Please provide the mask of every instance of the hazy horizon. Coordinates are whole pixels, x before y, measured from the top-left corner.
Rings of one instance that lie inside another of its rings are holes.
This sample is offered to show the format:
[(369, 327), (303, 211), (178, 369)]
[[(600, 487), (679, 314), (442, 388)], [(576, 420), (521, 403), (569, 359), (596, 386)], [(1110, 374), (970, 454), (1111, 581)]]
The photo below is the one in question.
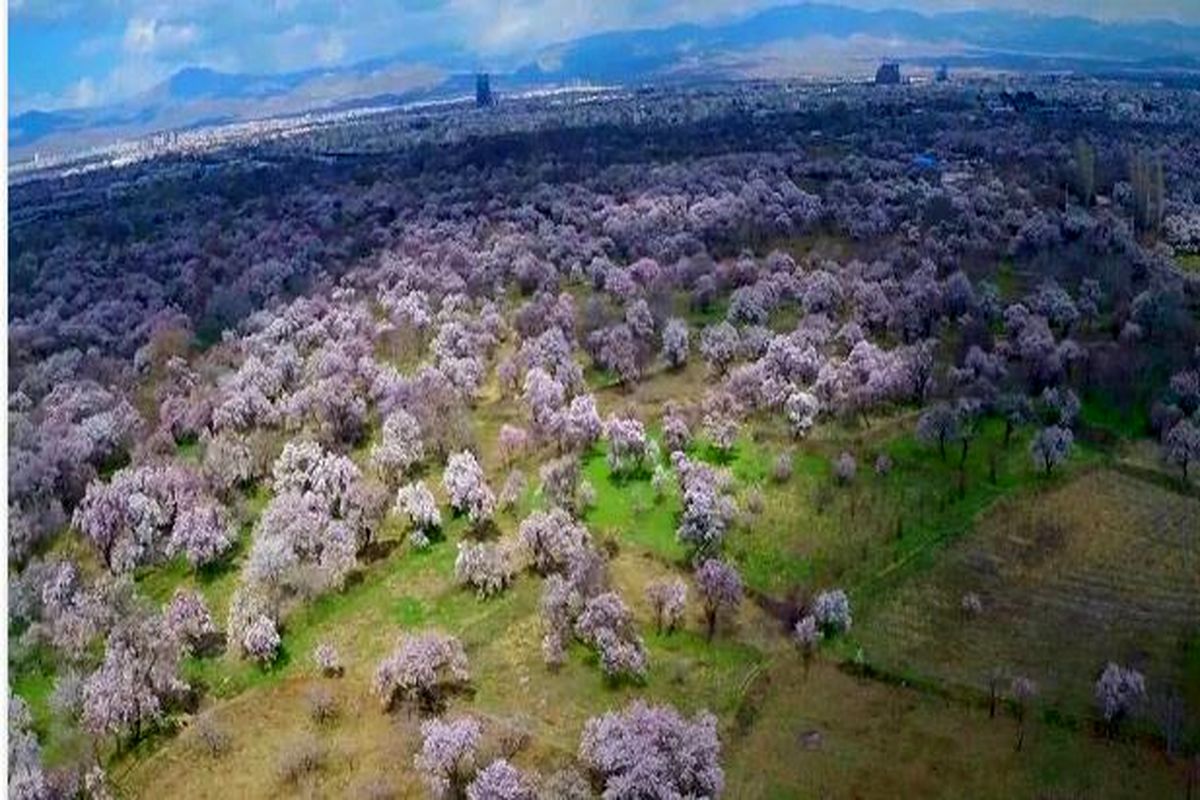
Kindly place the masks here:
[[(534, 0), (501, 6), (480, 0), (421, 0), (397, 5), (371, 0), (348, 0), (335, 6), (303, 0), (273, 0), (267, 7), (196, 0), (168, 4), (157, 0), (108, 0), (101, 2), (10, 0), (10, 117), (26, 111), (90, 108), (132, 99), (186, 67), (203, 67), (223, 72), (273, 75), (309, 69), (336, 68), (406, 52), (414, 63), (451, 59), (465, 66), (492, 68), (510, 66), (533, 58), (545, 47), (602, 32), (660, 28), (682, 23), (719, 24), (771, 8), (796, 4), (759, 0), (636, 3), (629, 0), (603, 4), (550, 0)], [(851, 0), (829, 4), (865, 10), (904, 9), (928, 14), (970, 10), (1030, 11), (1042, 16), (1081, 16), (1103, 21), (1169, 21), (1200, 24), (1200, 5), (1182, 0), (1151, 0), (1134, 7), (1111, 0), (1032, 2), (1025, 0), (988, 0), (984, 2), (916, 0)]]

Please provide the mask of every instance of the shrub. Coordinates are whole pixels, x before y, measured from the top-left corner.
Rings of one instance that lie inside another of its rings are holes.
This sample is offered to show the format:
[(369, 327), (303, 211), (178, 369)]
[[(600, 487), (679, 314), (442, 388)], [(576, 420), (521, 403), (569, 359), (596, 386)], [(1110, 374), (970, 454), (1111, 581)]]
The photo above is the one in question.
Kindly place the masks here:
[(822, 635), (816, 619), (813, 615), (805, 615), (798, 620), (793, 630), (793, 636), (806, 655), (810, 654), (819, 642)]
[(667, 580), (657, 580), (648, 584), (646, 590), (647, 599), (654, 611), (657, 628), (661, 632), (665, 629), (669, 632), (673, 631), (682, 620), (686, 608), (687, 592), (686, 584), (678, 578)]
[(186, 652), (190, 652), (206, 637), (216, 632), (209, 611), (201, 595), (197, 592), (179, 588), (175, 593), (165, 612), (165, 620), (169, 630), (180, 642)]
[(1097, 707), (1105, 723), (1113, 730), (1127, 716), (1136, 710), (1145, 699), (1146, 693), (1144, 676), (1137, 670), (1109, 662), (1096, 681), (1095, 686), (1095, 699)]
[(775, 482), (779, 483), (783, 483), (789, 480), (793, 474), (793, 459), (792, 454), (788, 452), (783, 452), (774, 461), (772, 469), (772, 477)]
[(230, 736), (223, 726), (210, 714), (205, 714), (196, 718), (193, 724), (196, 739), (203, 751), (212, 758), (217, 758), (225, 754), (229, 749), (231, 742)]
[(580, 482), (576, 495), (576, 505), (580, 512), (586, 511), (594, 507), (597, 501), (597, 493), (595, 488), (590, 481), (584, 480)]
[(323, 675), (327, 677), (340, 676), (344, 670), (339, 654), (335, 647), (327, 642), (321, 642), (315, 648), (312, 656), (315, 664)]
[(594, 794), (586, 776), (573, 767), (554, 772), (543, 780), (537, 794), (537, 800), (593, 800)]
[(296, 783), (304, 776), (324, 768), (328, 754), (325, 746), (313, 737), (306, 737), (288, 744), (280, 752), (277, 763), (277, 773), (281, 781), (288, 783)]
[(316, 686), (309, 690), (306, 698), (309, 716), (314, 723), (321, 725), (331, 722), (337, 717), (339, 710), (337, 699), (331, 691), (325, 686)]
[(360, 780), (354, 786), (349, 795), (356, 800), (396, 800), (399, 795), (394, 785), (386, 778), (382, 776), (370, 776)]
[(857, 468), (856, 462), (853, 456), (847, 452), (843, 452), (837, 458), (834, 463), (834, 475), (837, 482), (842, 485), (849, 484), (854, 478), (856, 474)]
[(827, 634), (844, 632), (850, 629), (852, 625), (851, 609), (848, 597), (841, 588), (819, 593), (813, 602), (813, 614), (822, 630)]
[(267, 615), (258, 615), (250, 624), (246, 630), (242, 640), (242, 646), (246, 655), (261, 664), (267, 664), (275, 660), (281, 641), (273, 621)]

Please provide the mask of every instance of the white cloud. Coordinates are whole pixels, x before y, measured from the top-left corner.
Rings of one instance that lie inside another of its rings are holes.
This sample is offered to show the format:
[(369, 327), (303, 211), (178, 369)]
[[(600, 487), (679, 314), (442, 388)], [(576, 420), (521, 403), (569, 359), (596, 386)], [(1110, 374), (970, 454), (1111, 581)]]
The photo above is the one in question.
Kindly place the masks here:
[(316, 61), (323, 65), (332, 65), (341, 62), (345, 57), (347, 49), (345, 40), (336, 32), (330, 32), (318, 41), (315, 48)]
[(609, 0), (605, 2), (589, 2), (585, 0), (515, 0), (499, 3), (489, 0), (448, 0), (443, 12), (460, 26), (467, 44), (486, 56), (527, 56), (540, 48), (592, 34), (622, 29), (659, 27), (686, 22), (704, 24), (741, 16), (773, 6), (783, 5), (796, 0), (693, 0), (679, 3), (643, 2), (636, 0)]
[(94, 81), (90, 78), (84, 77), (71, 86), (65, 94), (64, 101), (67, 107), (74, 108), (80, 108), (89, 107), (97, 104), (99, 94)]
[(200, 30), (196, 25), (188, 23), (182, 24), (167, 23), (151, 18), (134, 17), (128, 21), (123, 39), (123, 49), (128, 53), (146, 55), (181, 51), (194, 45), (200, 39)]

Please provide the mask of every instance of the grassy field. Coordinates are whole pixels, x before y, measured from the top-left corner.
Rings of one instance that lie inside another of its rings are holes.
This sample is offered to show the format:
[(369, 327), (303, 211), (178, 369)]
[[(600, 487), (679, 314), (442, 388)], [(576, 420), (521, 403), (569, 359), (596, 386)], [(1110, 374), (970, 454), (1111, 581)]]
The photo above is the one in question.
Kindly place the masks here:
[[(993, 667), (1035, 679), (1039, 685), (1042, 703), (1076, 719), (1087, 716), (1094, 678), (1108, 660), (1135, 665), (1146, 674), (1151, 695), (1173, 686), (1187, 697), (1193, 720), (1200, 719), (1200, 675), (1193, 652), (1200, 641), (1200, 501), (1112, 470), (1102, 469), (1030, 498), (1003, 503), (985, 518), (971, 537), (950, 547), (924, 575), (900, 588), (856, 629), (854, 637), (870, 662), (893, 672), (983, 689)], [(966, 591), (981, 596), (984, 610), (976, 619), (964, 616), (959, 602)]]
[[(340, 796), (371, 775), (385, 775), (402, 795), (416, 790), (407, 766), (417, 745), (417, 721), (404, 714), (383, 715), (368, 691), (372, 670), (402, 630), (433, 626), (463, 638), (472, 664), (472, 694), (455, 700), (450, 710), (480, 715), (495, 737), (514, 725), (529, 734), (516, 763), (545, 772), (569, 762), (586, 718), (638, 696), (718, 713), (729, 752), (730, 797), (826, 796), (835, 787), (853, 787), (848, 796), (881, 796), (878, 760), (896, 760), (887, 780), (918, 794), (969, 792), (973, 796), (1004, 796), (1029, 788), (1081, 791), (1101, 785), (1114, 796), (1127, 796), (1128, 790), (1168, 785), (1175, 778), (1151, 753), (1121, 745), (1122, 758), (1105, 757), (1106, 777), (1082, 779), (1074, 766), (1097, 758), (1097, 742), (1038, 723), (1021, 758), (1012, 756), (1012, 721), (983, 725), (979, 711), (919, 693), (844, 675), (829, 661), (818, 661), (807, 678), (800, 658), (782, 635), (780, 623), (748, 602), (710, 646), (702, 640), (699, 608), (690, 608), (686, 629), (670, 636), (655, 635), (642, 593), (648, 579), (672, 572), (686, 574), (686, 554), (673, 537), (678, 499), (671, 493), (656, 501), (647, 479), (614, 481), (599, 450), (587, 458), (583, 475), (597, 488), (597, 503), (585, 518), (596, 537), (615, 541), (620, 552), (611, 563), (612, 583), (634, 608), (649, 648), (652, 667), (645, 687), (611, 686), (603, 679), (593, 656), (576, 645), (566, 666), (552, 674), (542, 664), (537, 606), (541, 580), (526, 574), (502, 597), (482, 602), (449, 580), (460, 523), (449, 524), (446, 538), (424, 553), (407, 551), (398, 526), (388, 530), (398, 546), (349, 589), (297, 609), (284, 628), (284, 658), (268, 672), (226, 656), (189, 662), (188, 678), (206, 689), (214, 718), (234, 736), (232, 751), (218, 761), (198, 754), (194, 736), (186, 732), (126, 761), (118, 780), (132, 794), (214, 797), (216, 776), (226, 776), (223, 790), (256, 796), (283, 790), (275, 771), (282, 750), (304, 737), (317, 736), (329, 751), (325, 767), (302, 787), (319, 796)], [(912, 440), (903, 415), (862, 432), (828, 430), (808, 442), (794, 443), (781, 431), (756, 429), (746, 434), (730, 462), (744, 505), (746, 491), (760, 491), (764, 510), (745, 519), (731, 535), (729, 548), (755, 589), (782, 594), (836, 577), (880, 595), (928, 550), (966, 531), (973, 516), (1007, 493), (1026, 491), (1035, 480), (1022, 442), (1015, 442), (999, 460), (997, 483), (986, 480), (988, 441), (1000, 432), (989, 427), (968, 463), (965, 495), (949, 479), (958, 472)], [(831, 488), (828, 457), (849, 445), (861, 448), (862, 461), (878, 446), (897, 462), (892, 475), (880, 478), (867, 470), (851, 488)], [(319, 730), (305, 716), (305, 694), (318, 682), (335, 686), (345, 721)], [(333, 681), (315, 676), (307, 655), (322, 638), (335, 642), (349, 665), (346, 677)], [(765, 473), (781, 448), (795, 450), (795, 475), (786, 483), (771, 483)], [(531, 495), (520, 512), (500, 518), (502, 535), (512, 535), (521, 516), (537, 499)], [(1006, 777), (998, 784), (983, 780), (972, 764), (993, 763)], [(900, 509), (914, 516), (898, 541), (891, 513)], [(796, 737), (819, 729), (823, 743), (814, 753)], [(623, 395), (609, 401), (646, 408), (646, 398)], [(940, 744), (948, 738), (958, 743), (950, 756)], [(816, 492), (830, 493), (817, 512)], [(1084, 451), (1078, 469), (1094, 458)]]
[[(983, 423), (960, 472), (956, 447), (945, 460), (914, 439), (915, 410), (897, 409), (863, 424), (824, 423), (807, 440), (795, 441), (779, 420), (751, 419), (727, 458), (697, 440), (690, 455), (728, 465), (741, 511), (725, 548), (759, 599), (796, 600), (833, 585), (846, 586), (855, 602), (855, 636), (832, 644), (807, 672), (779, 620), (751, 601), (706, 644), (694, 586), (685, 628), (669, 636), (655, 634), (643, 594), (646, 582), (671, 573), (690, 579), (687, 550), (676, 541), (677, 489), (656, 498), (648, 477), (615, 479), (599, 446), (583, 459), (583, 476), (596, 489), (596, 503), (583, 517), (595, 537), (616, 553), (609, 564), (612, 583), (634, 610), (652, 663), (645, 686), (609, 685), (591, 653), (575, 645), (564, 668), (550, 673), (541, 660), (538, 608), (542, 580), (526, 573), (502, 596), (484, 601), (453, 584), (453, 562), (465, 525), (451, 518), (441, 539), (426, 551), (409, 550), (401, 521), (388, 515), (378, 553), (342, 591), (296, 606), (284, 617), (282, 657), (265, 671), (228, 653), (187, 660), (184, 677), (201, 692), (201, 711), (231, 735), (231, 750), (218, 760), (201, 752), (188, 714), (177, 718), (181, 731), (156, 734), (112, 762), (113, 778), (128, 796), (345, 796), (370, 777), (385, 776), (401, 797), (420, 793), (410, 768), (419, 721), (403, 712), (384, 715), (369, 690), (373, 669), (403, 631), (437, 627), (463, 639), (473, 673), (470, 692), (453, 700), (449, 712), (476, 714), (486, 722), (490, 755), (519, 728), (527, 741), (513, 759), (522, 766), (549, 772), (573, 758), (585, 719), (639, 697), (719, 715), (732, 797), (1025, 796), (1058, 792), (1091, 796), (1155, 796), (1176, 777), (1148, 748), (1094, 742), (1088, 734), (1033, 721), (1025, 753), (1013, 755), (1011, 719), (984, 724), (977, 709), (930, 694), (850, 676), (836, 666), (862, 645), (869, 661), (942, 678), (923, 661), (906, 662), (908, 648), (952, 661), (963, 627), (945, 628), (935, 615), (892, 642), (895, 609), (945, 605), (943, 581), (965, 581), (970, 565), (959, 553), (1003, 538), (1004, 508), (1026, 508), (1030, 497), (1089, 508), (1096, 469), (1111, 453), (1082, 442), (1068, 465), (1048, 480), (1036, 472), (1027, 452), (1028, 432), (1018, 433), (1006, 448), (1000, 422)], [(219, 568), (195, 574), (175, 562), (138, 574), (139, 592), (161, 604), (181, 585), (199, 588), (222, 626), (257, 517), (270, 497), (262, 487), (235, 503), (243, 534), (232, 556)], [(523, 516), (539, 505), (536, 468), (549, 454), (529, 453), (513, 465), (503, 464), (495, 443), (502, 424), (525, 424), (520, 404), (502, 397), (494, 384), (487, 386), (472, 414), (471, 438), (495, 489), (512, 465), (525, 471), (530, 487), (515, 511), (497, 516), (499, 535), (513, 537)], [(628, 390), (599, 373), (591, 375), (601, 413), (634, 413), (655, 432), (665, 400), (698, 396), (708, 380), (702, 363), (677, 371), (658, 370)], [(18, 664), (13, 689), (32, 700), (50, 763), (78, 747), (46, 711), (53, 664)], [(279, 755), (295, 743), (315, 737), (327, 752), (323, 769), (294, 786), (279, 782)], [(306, 696), (316, 684), (331, 688), (342, 709), (339, 723), (318, 727), (307, 718)], [(341, 680), (317, 677), (309, 654), (324, 639), (336, 644), (348, 668)], [(1090, 567), (1091, 548), (1063, 551), (1059, 561), (1102, 574), (1131, 554), (1116, 549)], [(830, 462), (843, 450), (856, 456), (859, 474), (845, 487), (834, 484)], [(1152, 504), (1179, 519), (1181, 497), (1163, 488)], [(776, 458), (787, 451), (793, 458), (793, 476), (779, 483), (770, 477)], [(979, 656), (945, 679), (971, 685)], [(1105, 630), (1094, 637), (1127, 652), (1138, 637), (1117, 641)], [(438, 468), (423, 476), (444, 505)], [(871, 469), (881, 453), (894, 463), (886, 476)], [(1022, 591), (999, 580), (991, 596)], [(366, 467), (370, 441), (351, 455)], [(1138, 516), (1118, 527), (1159, 524)], [(1133, 506), (1114, 497), (1115, 515)], [(983, 619), (980, 631), (1008, 628)], [(1151, 589), (1149, 599), (1179, 596)], [(1169, 548), (1154, 563), (1169, 564)]]
[(1156, 751), (1122, 742), (1107, 742), (1032, 719), (1026, 721), (1022, 751), (1016, 751), (1017, 721), (1008, 713), (989, 720), (986, 709), (966, 706), (921, 692), (852, 676), (828, 662), (815, 662), (807, 673), (798, 659), (780, 659), (769, 672), (761, 709), (753, 724), (728, 744), (727, 796), (737, 798), (976, 798), (980, 800), (1018, 798), (1152, 798), (1182, 796), (1183, 776)]
[[(573, 647), (567, 665), (551, 674), (541, 660), (538, 606), (542, 580), (527, 574), (500, 597), (485, 602), (448, 582), (455, 544), (447, 539), (421, 554), (407, 553), (389, 568), (338, 595), (318, 601), (292, 618), (285, 635), (285, 657), (269, 672), (223, 659), (193, 664), (192, 681), (208, 684), (213, 697), (228, 695), (234, 699), (213, 704), (212, 717), (233, 736), (232, 749), (221, 761), (195, 757), (197, 742), (186, 732), (118, 774), (121, 785), (134, 795), (166, 792), (170, 796), (266, 796), (281, 791), (274, 771), (281, 748), (313, 730), (305, 711), (305, 693), (318, 682), (336, 688), (346, 721), (320, 733), (330, 749), (329, 763), (316, 782), (321, 793), (335, 797), (365, 774), (384, 774), (402, 782), (413, 751), (418, 720), (403, 711), (385, 715), (369, 692), (371, 673), (402, 631), (433, 627), (453, 632), (463, 640), (471, 663), (471, 692), (454, 700), (447, 712), (477, 714), (495, 733), (516, 725), (530, 736), (517, 762), (546, 771), (566, 763), (575, 751), (585, 719), (637, 696), (648, 696), (691, 711), (706, 706), (726, 719), (735, 717), (745, 683), (764, 660), (764, 648), (776, 645), (763, 633), (771, 627), (754, 606), (746, 605), (737, 620), (727, 621), (714, 643), (704, 642), (698, 606), (690, 609), (687, 627), (671, 635), (655, 635), (643, 597), (644, 583), (668, 570), (655, 559), (625, 551), (610, 564), (612, 583), (629, 601), (646, 636), (652, 670), (645, 686), (611, 686), (602, 676), (593, 656), (580, 646)], [(334, 642), (348, 664), (345, 677), (334, 680), (317, 677), (307, 656), (320, 638)]]

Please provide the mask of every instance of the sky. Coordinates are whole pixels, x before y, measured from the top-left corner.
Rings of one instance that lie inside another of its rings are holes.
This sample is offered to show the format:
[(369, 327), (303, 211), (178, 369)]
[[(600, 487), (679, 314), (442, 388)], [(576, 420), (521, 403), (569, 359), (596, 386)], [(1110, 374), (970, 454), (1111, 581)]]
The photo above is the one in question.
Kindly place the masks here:
[[(781, 4), (786, 0), (504, 0), (128, 0), (9, 0), (9, 113), (103, 105), (129, 98), (149, 89), (182, 68), (196, 65), (231, 72), (266, 74), (345, 64), (405, 52), (417, 60), (429, 53), (461, 52), (465, 68), (484, 68), (532, 54), (540, 47), (591, 33), (624, 28), (657, 27), (680, 22), (711, 23)], [(986, 8), (1088, 16), (1102, 19), (1159, 18), (1200, 25), (1200, 0), (960, 0), (841, 0), (841, 4), (867, 8), (902, 7), (924, 12)]]

